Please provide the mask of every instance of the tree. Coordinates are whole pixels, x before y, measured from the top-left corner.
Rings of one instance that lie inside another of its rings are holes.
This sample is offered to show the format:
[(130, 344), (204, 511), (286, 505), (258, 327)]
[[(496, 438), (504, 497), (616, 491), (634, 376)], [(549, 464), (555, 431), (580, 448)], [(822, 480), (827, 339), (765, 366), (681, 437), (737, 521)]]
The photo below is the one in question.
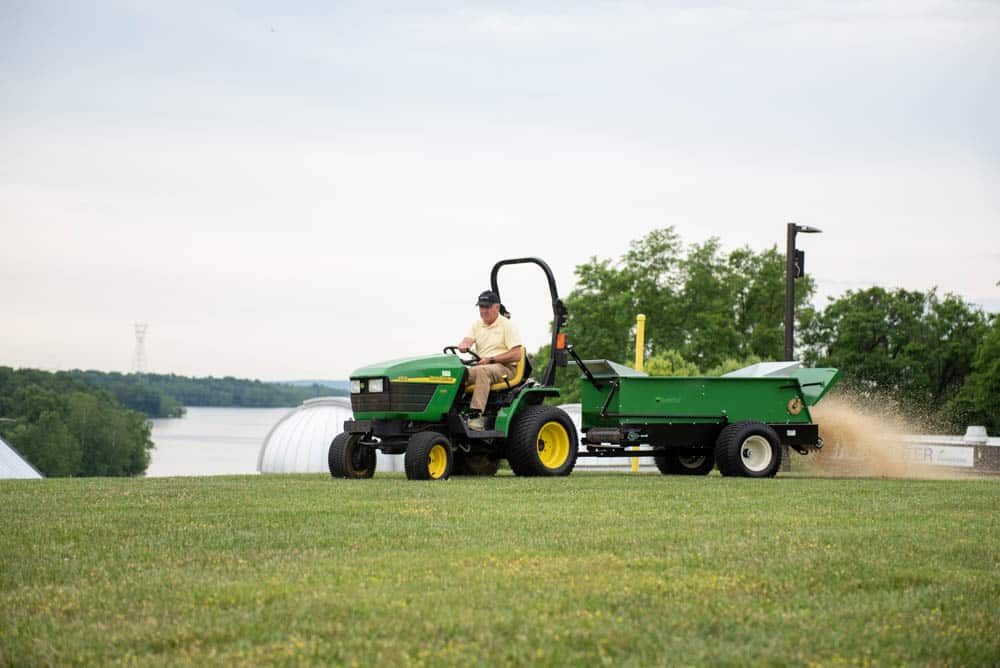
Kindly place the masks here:
[[(785, 263), (776, 246), (759, 253), (744, 246), (726, 255), (717, 237), (685, 248), (672, 227), (656, 230), (630, 244), (629, 250), (618, 262), (594, 257), (576, 268), (577, 284), (565, 301), (571, 317), (567, 329), (582, 356), (620, 361), (634, 358), (634, 324), (637, 313), (647, 314), (646, 356), (672, 350), (679, 352), (686, 360), (702, 368), (718, 366), (727, 359), (752, 357), (780, 359), (783, 352), (784, 279)], [(797, 280), (796, 303), (802, 310), (815, 291), (811, 278), (805, 277)]]
[(655, 355), (644, 361), (643, 371), (651, 376), (668, 376), (687, 377), (700, 375), (697, 365), (687, 361), (678, 351), (669, 350), (662, 353)]
[[(729, 275), (735, 291), (735, 316), (739, 338), (739, 350), (735, 353), (738, 358), (757, 357), (756, 361), (784, 359), (784, 307), (786, 295), (785, 274), (786, 269), (785, 256), (774, 246), (758, 253), (745, 246), (730, 253), (728, 260), (730, 271)], [(795, 296), (795, 314), (809, 313), (808, 306), (815, 291), (815, 283), (809, 275), (796, 279)]]
[(889, 396), (913, 414), (937, 417), (945, 401), (956, 394), (971, 369), (977, 346), (985, 331), (986, 319), (983, 312), (951, 294), (939, 299), (935, 289), (925, 293), (900, 289), (888, 291), (880, 286), (860, 291), (850, 291), (831, 303), (808, 324), (803, 333), (807, 362), (840, 368), (844, 376), (844, 385), (858, 392), (871, 395)]
[[(569, 315), (566, 331), (571, 337), (577, 350), (585, 357), (610, 359), (620, 361), (629, 357), (632, 350), (635, 317), (640, 311), (648, 314), (664, 312), (675, 302), (679, 280), (681, 243), (672, 227), (653, 231), (641, 240), (631, 242), (629, 250), (618, 263), (593, 257), (587, 262), (576, 267), (577, 285), (565, 300)], [(672, 318), (660, 322), (669, 323), (676, 321)]]
[(60, 477), (71, 476), (79, 472), (82, 455), (80, 444), (63, 422), (59, 413), (52, 410), (44, 410), (35, 421), (17, 425), (9, 437), (22, 456), (46, 477)]
[(83, 452), (81, 475), (90, 476), (121, 476), (136, 475), (145, 471), (148, 465), (148, 449), (152, 447), (150, 439), (150, 425), (145, 416), (134, 411), (117, 409), (105, 396), (77, 392), (68, 396), (68, 424), (82, 446)]
[(654, 332), (651, 338), (659, 344), (659, 349), (677, 349), (687, 359), (699, 366), (711, 366), (739, 350), (740, 343), (735, 310), (737, 284), (731, 275), (730, 267), (722, 256), (718, 239), (712, 238), (703, 243), (694, 245), (680, 264), (680, 279), (682, 283), (676, 302), (657, 314), (659, 319), (670, 318), (667, 322), (651, 319), (650, 324), (660, 322), (659, 327), (667, 326), (668, 340)]
[(970, 374), (966, 378), (956, 397), (947, 404), (944, 413), (959, 428), (970, 425), (984, 425), (990, 434), (1000, 434), (1000, 315), (993, 315), (990, 327), (978, 345)]

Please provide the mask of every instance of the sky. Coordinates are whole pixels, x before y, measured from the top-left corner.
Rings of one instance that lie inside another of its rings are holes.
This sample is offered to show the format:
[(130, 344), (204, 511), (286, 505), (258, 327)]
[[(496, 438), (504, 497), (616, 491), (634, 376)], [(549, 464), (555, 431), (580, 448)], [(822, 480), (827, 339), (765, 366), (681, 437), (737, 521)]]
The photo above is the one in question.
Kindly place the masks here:
[[(784, 247), (786, 222), (819, 227), (824, 233), (798, 237), (821, 306), (847, 290), (874, 286), (952, 292), (992, 313), (1000, 308), (1000, 2), (427, 2), (64, 2), (4, 0), (0, 13), (0, 366), (131, 371), (137, 322), (148, 323), (145, 347), (150, 372), (281, 379), (343, 378), (365, 363), (438, 351), (465, 336), (495, 260), (535, 255), (549, 262), (563, 295), (573, 289), (575, 267), (592, 257), (617, 258), (651, 230), (672, 225), (688, 245), (719, 236), (725, 249)], [(549, 306), (544, 278), (530, 266), (503, 272), (500, 289), (530, 350), (546, 343)]]

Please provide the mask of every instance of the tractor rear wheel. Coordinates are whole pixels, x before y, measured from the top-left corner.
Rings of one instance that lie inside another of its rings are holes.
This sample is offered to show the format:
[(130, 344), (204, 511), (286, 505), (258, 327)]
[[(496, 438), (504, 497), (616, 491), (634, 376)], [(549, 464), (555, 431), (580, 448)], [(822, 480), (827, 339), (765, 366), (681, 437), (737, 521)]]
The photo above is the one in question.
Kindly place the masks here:
[(448, 478), (452, 472), (454, 458), (452, 449), (449, 439), (440, 433), (428, 431), (415, 433), (409, 439), (404, 458), (404, 465), (407, 478), (413, 480), (435, 480)]
[(374, 448), (360, 445), (362, 435), (344, 432), (336, 436), (331, 443), (328, 454), (328, 465), (331, 475), (336, 478), (372, 478), (375, 472), (377, 459)]
[(526, 407), (517, 418), (511, 430), (507, 446), (507, 457), (514, 473), (519, 476), (561, 476), (570, 474), (576, 462), (578, 443), (576, 428), (570, 416), (564, 410), (550, 406), (536, 405)]
[(725, 476), (736, 476), (760, 478), (775, 476), (780, 467), (782, 453), (777, 433), (768, 425), (763, 423), (746, 421), (727, 425), (720, 433), (716, 442), (715, 457), (720, 473)]
[(660, 472), (666, 475), (707, 475), (714, 468), (715, 462), (714, 452), (707, 451), (703, 454), (697, 455), (688, 455), (668, 454), (656, 456), (655, 463)]
[(453, 475), (480, 476), (494, 476), (498, 472), (500, 464), (499, 460), (488, 455), (482, 454), (473, 455), (461, 452), (454, 452)]

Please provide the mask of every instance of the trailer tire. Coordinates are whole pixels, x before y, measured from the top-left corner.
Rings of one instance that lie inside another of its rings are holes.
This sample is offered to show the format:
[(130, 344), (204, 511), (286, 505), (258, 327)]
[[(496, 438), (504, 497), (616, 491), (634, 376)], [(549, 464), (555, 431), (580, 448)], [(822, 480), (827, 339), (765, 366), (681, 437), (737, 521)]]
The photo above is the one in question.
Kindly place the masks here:
[(507, 457), (514, 474), (520, 476), (566, 476), (572, 472), (577, 458), (578, 440), (575, 426), (569, 415), (561, 409), (553, 406), (533, 405), (525, 408), (517, 418), (510, 432), (507, 448)]
[(500, 466), (500, 461), (493, 457), (483, 454), (478, 454), (474, 455), (456, 451), (454, 455), (452, 475), (475, 476), (482, 476), (486, 477), (496, 475)]
[(668, 454), (655, 456), (655, 463), (661, 473), (667, 475), (707, 475), (715, 467), (715, 457), (713, 452), (707, 451), (702, 455), (686, 455)]
[(716, 441), (715, 460), (720, 472), (724, 476), (735, 476), (759, 478), (775, 476), (780, 467), (782, 454), (778, 435), (769, 425), (758, 422), (746, 421), (728, 425), (722, 429)]
[(337, 478), (361, 479), (372, 478), (375, 472), (377, 459), (375, 449), (371, 447), (359, 445), (363, 435), (344, 432), (336, 436), (331, 443), (328, 453), (328, 466), (332, 477)]
[(446, 479), (451, 475), (454, 462), (454, 457), (451, 444), (447, 437), (437, 432), (429, 431), (415, 433), (409, 439), (404, 457), (404, 466), (407, 478), (411, 480), (441, 480)]

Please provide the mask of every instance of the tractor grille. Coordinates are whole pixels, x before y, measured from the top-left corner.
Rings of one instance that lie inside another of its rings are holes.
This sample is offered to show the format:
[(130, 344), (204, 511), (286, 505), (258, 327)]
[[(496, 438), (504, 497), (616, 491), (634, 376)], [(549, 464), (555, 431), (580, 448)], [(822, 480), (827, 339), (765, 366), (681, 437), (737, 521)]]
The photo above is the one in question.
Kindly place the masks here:
[(418, 413), (424, 411), (439, 386), (432, 383), (399, 383), (389, 382), (388, 391), (380, 393), (364, 393), (351, 395), (352, 408), (355, 413), (362, 412), (405, 412)]

